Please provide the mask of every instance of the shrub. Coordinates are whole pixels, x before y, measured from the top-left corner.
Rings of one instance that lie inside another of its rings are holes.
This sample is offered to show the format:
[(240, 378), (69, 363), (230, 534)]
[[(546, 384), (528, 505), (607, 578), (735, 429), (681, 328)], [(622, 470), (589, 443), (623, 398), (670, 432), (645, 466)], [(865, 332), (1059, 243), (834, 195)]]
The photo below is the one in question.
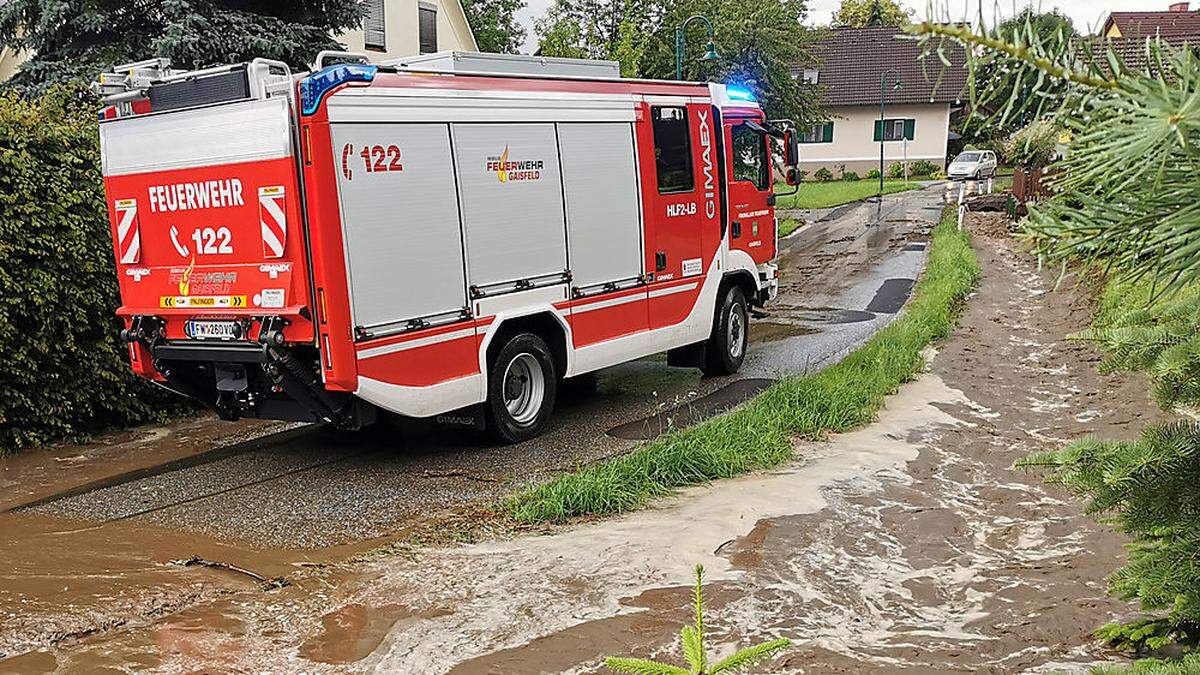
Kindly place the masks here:
[(926, 160), (918, 160), (911, 163), (909, 172), (911, 176), (931, 176), (940, 170), (938, 166)]
[(829, 182), (833, 180), (833, 174), (826, 167), (820, 167), (814, 174), (815, 179), (820, 182)]
[(887, 167), (887, 176), (892, 179), (903, 179), (905, 172), (903, 162), (894, 162)]
[(183, 401), (131, 375), (126, 350), (116, 339), (120, 326), (114, 315), (118, 297), (112, 244), (98, 162), (98, 142), (94, 99), (78, 90), (57, 89), (43, 98), (24, 100), (11, 93), (0, 97), (0, 383), (0, 453), (48, 441), (79, 436), (101, 429), (160, 419), (183, 409)]
[(872, 168), (865, 174), (865, 178), (869, 180), (878, 180), (881, 175), (878, 169)]
[(1050, 121), (1038, 120), (1015, 132), (1008, 140), (1005, 153), (1013, 165), (1031, 170), (1043, 168), (1052, 162), (1056, 152), (1056, 147), (1060, 131)]
[(854, 182), (860, 180), (860, 176), (856, 172), (850, 171), (843, 174), (843, 180), (849, 182)]

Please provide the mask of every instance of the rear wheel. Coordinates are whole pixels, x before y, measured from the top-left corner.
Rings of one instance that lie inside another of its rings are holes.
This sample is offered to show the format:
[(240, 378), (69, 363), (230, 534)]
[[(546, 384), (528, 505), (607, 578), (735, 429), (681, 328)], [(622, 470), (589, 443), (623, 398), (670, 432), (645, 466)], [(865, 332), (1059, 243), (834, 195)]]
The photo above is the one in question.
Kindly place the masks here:
[(557, 379), (551, 354), (545, 342), (533, 333), (521, 333), (510, 338), (497, 354), (490, 368), (486, 408), (488, 429), (497, 440), (506, 443), (517, 443), (537, 436), (544, 430), (554, 407)]
[(728, 375), (737, 372), (744, 361), (748, 340), (748, 316), (746, 299), (741, 289), (732, 285), (723, 295), (706, 350), (704, 372), (708, 375)]

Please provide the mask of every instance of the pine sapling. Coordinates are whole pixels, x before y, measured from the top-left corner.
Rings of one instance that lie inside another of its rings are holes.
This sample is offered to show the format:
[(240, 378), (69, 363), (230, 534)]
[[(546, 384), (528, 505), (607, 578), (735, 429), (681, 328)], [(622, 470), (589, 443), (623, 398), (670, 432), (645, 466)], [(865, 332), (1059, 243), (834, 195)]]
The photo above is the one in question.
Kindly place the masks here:
[(684, 626), (681, 631), (682, 646), (688, 668), (643, 659), (631, 658), (609, 657), (605, 662), (608, 667), (616, 672), (631, 675), (712, 675), (742, 672), (791, 644), (790, 640), (781, 638), (740, 650), (710, 666), (704, 641), (705, 628), (702, 591), (703, 583), (703, 565), (697, 565), (695, 569), (696, 578), (692, 600), (694, 617), (692, 625)]

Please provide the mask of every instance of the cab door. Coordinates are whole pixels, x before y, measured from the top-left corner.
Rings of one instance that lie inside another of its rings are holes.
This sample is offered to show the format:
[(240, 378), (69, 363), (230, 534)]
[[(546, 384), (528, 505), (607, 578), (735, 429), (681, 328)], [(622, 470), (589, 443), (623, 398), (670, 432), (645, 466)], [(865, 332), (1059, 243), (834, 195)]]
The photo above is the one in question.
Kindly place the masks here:
[(771, 197), (773, 189), (768, 139), (760, 117), (740, 117), (726, 116), (724, 126), (728, 184), (730, 250), (742, 250), (749, 254), (756, 264), (768, 263), (775, 255), (775, 212)]
[(712, 107), (681, 101), (676, 104), (665, 102), (643, 106), (638, 122), (639, 158), (642, 175), (650, 328), (676, 325), (687, 317), (698, 296), (703, 277), (715, 257), (719, 224), (719, 194)]

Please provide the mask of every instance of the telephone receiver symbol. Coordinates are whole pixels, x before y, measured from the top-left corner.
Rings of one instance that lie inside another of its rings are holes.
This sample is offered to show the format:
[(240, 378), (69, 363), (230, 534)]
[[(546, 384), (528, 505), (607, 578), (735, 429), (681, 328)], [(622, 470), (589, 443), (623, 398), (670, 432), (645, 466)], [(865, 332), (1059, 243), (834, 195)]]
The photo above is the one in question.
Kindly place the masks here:
[(189, 257), (189, 251), (187, 247), (179, 243), (178, 236), (178, 231), (175, 226), (171, 226), (170, 231), (170, 238), (176, 250), (180, 256), (185, 258)]

